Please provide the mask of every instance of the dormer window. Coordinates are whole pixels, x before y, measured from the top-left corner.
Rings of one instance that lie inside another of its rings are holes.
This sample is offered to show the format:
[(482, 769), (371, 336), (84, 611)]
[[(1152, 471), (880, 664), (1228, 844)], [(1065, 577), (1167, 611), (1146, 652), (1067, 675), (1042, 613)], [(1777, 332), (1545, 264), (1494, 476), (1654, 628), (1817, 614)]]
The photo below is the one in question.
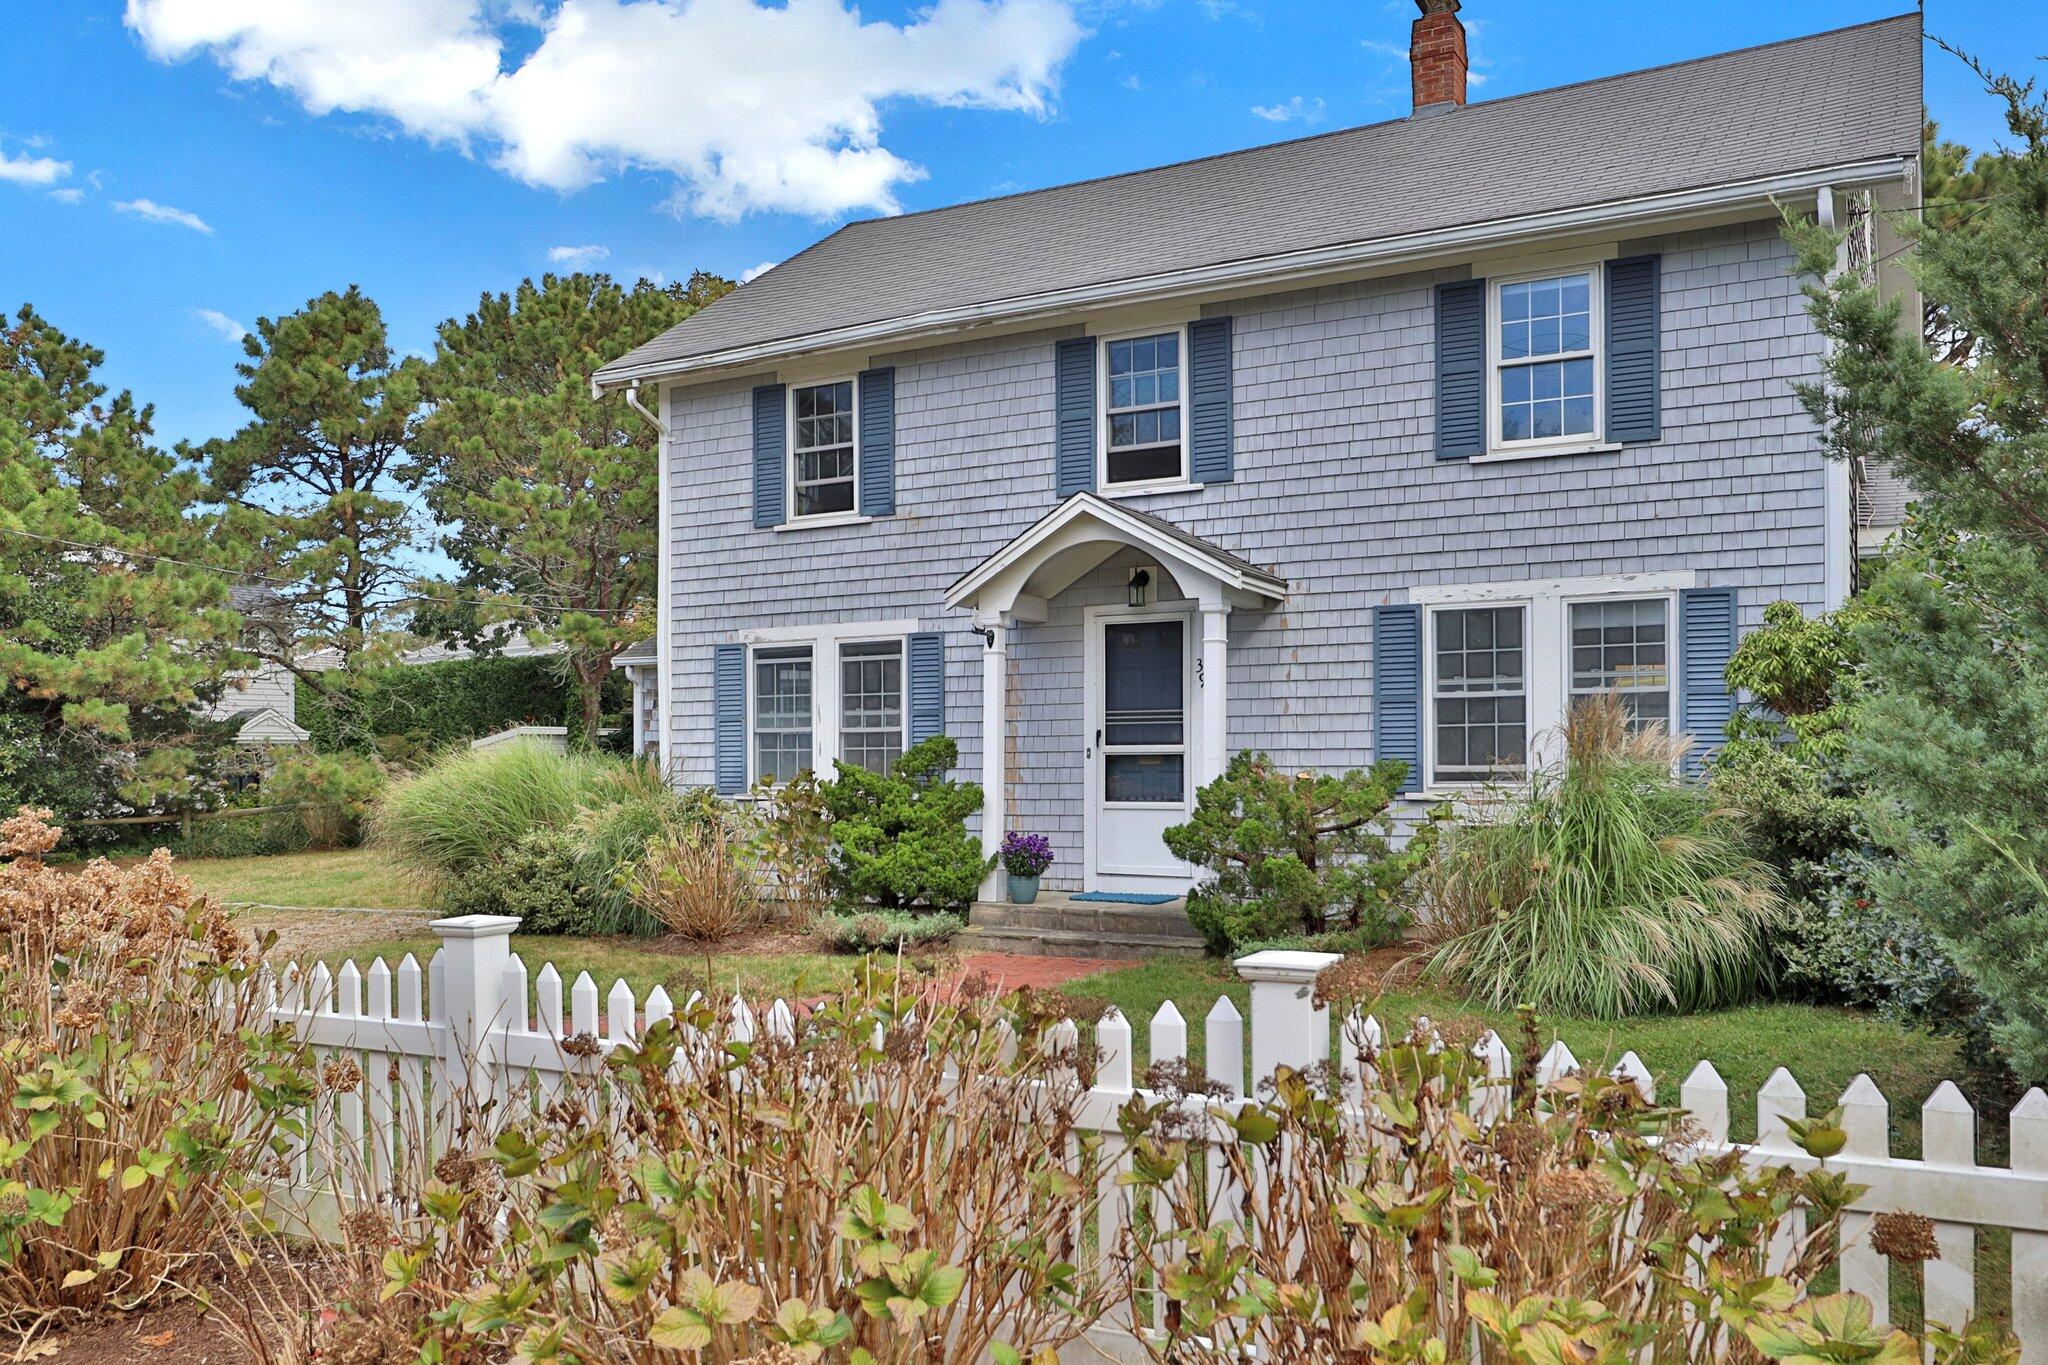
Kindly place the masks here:
[(1494, 283), (1492, 353), (1495, 370), (1492, 449), (1539, 447), (1546, 444), (1580, 444), (1597, 439), (1599, 314), (1595, 272), (1584, 271), (1543, 277), (1505, 280)]
[(1105, 440), (1102, 484), (1106, 487), (1183, 482), (1187, 477), (1184, 439), (1184, 348), (1181, 328), (1163, 332), (1109, 339), (1103, 349), (1105, 373)]
[(794, 518), (853, 515), (857, 505), (855, 385), (851, 379), (791, 387), (790, 517)]

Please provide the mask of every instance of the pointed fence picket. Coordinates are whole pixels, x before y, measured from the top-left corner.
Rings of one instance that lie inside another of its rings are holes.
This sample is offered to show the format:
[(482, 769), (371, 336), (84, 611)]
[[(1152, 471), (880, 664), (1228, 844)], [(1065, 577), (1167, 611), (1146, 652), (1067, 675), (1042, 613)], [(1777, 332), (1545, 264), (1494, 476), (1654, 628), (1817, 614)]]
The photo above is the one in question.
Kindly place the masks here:
[[(601, 1074), (605, 1053), (633, 1046), (651, 1024), (679, 1013), (658, 985), (641, 1001), (622, 979), (603, 992), (586, 971), (567, 990), (553, 963), (534, 969), (508, 950), (514, 920), (479, 916), (435, 923), (444, 943), (424, 971), (416, 959), (264, 971), (259, 989), (269, 1018), (296, 1028), (334, 1084), (318, 1098), (307, 1137), (288, 1143), (284, 1198), (338, 1193), (344, 1200), (386, 1198), (400, 1179), (428, 1166), (487, 1109), (499, 1115), (561, 1101), (572, 1077)], [(1979, 1228), (2011, 1232), (2010, 1324), (2024, 1344), (2048, 1344), (2048, 1094), (2031, 1089), (2010, 1114), (2009, 1166), (1977, 1162), (1977, 1115), (1955, 1084), (1943, 1082), (1922, 1106), (1918, 1158), (1891, 1155), (1891, 1104), (1869, 1077), (1859, 1075), (1838, 1100), (1847, 1143), (1826, 1165), (1867, 1188), (1842, 1225), (1840, 1284), (1870, 1299), (1880, 1321), (1888, 1317), (1891, 1269), (1870, 1238), (1875, 1216), (1896, 1210), (1933, 1219), (1940, 1255), (1923, 1268), (1927, 1317), (1957, 1325), (1979, 1307), (1974, 1251)], [(1369, 1101), (1389, 1032), (1370, 1014), (1353, 1013), (1336, 1032), (1310, 989), (1329, 955), (1266, 952), (1247, 962), (1253, 1003), (1249, 1021), (1226, 995), (1203, 1016), (1205, 1104), (1264, 1103), (1259, 1084), (1277, 1066), (1334, 1065), (1350, 1106)], [(1189, 1056), (1188, 1018), (1169, 1000), (1140, 1028), (1114, 1009), (1085, 1033), (1073, 1019), (1046, 1026), (1036, 1040), (1071, 1075), (1091, 1043), (1093, 1083), (1080, 1104), (1069, 1154), (1075, 1175), (1098, 1183), (1103, 1203), (1089, 1225), (1069, 1229), (1085, 1260), (1111, 1255), (1129, 1219), (1163, 1217), (1164, 1208), (1139, 1209), (1118, 1179), (1130, 1161), (1116, 1118), (1135, 1093), (1156, 1102), (1139, 1057), (1164, 1074)], [(1752, 1163), (1813, 1167), (1788, 1125), (1833, 1105), (1809, 1096), (1789, 1069), (1775, 1070), (1756, 1094), (1756, 1141), (1731, 1143), (1729, 1088), (1712, 1064), (1702, 1060), (1678, 1087), (1677, 1103), (1691, 1118), (1688, 1142), (1702, 1156), (1740, 1150)], [(1514, 1059), (1505, 1041), (1488, 1031), (1470, 1049), (1488, 1080), (1470, 1103), (1481, 1122), (1506, 1114), (1514, 1101)], [(1246, 1191), (1230, 1189), (1224, 1148), (1229, 1128), (1212, 1123), (1193, 1160), (1213, 1222), (1237, 1216)], [(799, 1037), (805, 1015), (780, 999), (757, 1011), (740, 999), (719, 1025), (729, 1041)], [(1534, 1080), (1548, 1086), (1583, 1067), (1561, 1038), (1542, 1053)], [(1640, 1056), (1629, 1050), (1607, 1072), (1655, 1101), (1657, 1084)], [(720, 1042), (687, 1026), (675, 1067), (703, 1064)], [(1774, 1263), (1790, 1258), (1805, 1228), (1801, 1214), (1773, 1242)], [(1023, 1040), (1007, 1034), (1000, 1047), (1010, 1057)], [(1157, 1323), (1164, 1295), (1154, 1294), (1149, 1316)], [(1445, 1046), (1424, 1023), (1425, 1045)]]

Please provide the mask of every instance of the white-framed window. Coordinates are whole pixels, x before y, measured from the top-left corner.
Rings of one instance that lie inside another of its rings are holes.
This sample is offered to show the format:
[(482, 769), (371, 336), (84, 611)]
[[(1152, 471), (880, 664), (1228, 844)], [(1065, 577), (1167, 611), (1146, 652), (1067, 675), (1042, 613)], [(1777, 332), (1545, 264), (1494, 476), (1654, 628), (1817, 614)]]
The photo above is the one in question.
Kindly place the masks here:
[(792, 521), (806, 518), (855, 515), (858, 506), (857, 413), (857, 386), (852, 377), (789, 387), (789, 515)]
[(1569, 659), (1568, 706), (1585, 696), (1613, 693), (1621, 698), (1633, 730), (1659, 723), (1669, 730), (1673, 722), (1671, 661), (1670, 654), (1672, 601), (1661, 596), (1580, 601), (1568, 603)]
[(1186, 328), (1177, 326), (1141, 334), (1106, 337), (1101, 347), (1102, 451), (1099, 487), (1110, 488), (1185, 482), (1187, 477), (1186, 420)]
[(905, 747), (907, 714), (904, 680), (904, 643), (902, 639), (849, 641), (839, 646), (839, 757), (845, 762), (883, 775), (889, 772)]
[(804, 770), (814, 768), (813, 688), (814, 666), (812, 649), (808, 644), (754, 649), (752, 656), (752, 746), (755, 780), (779, 784), (791, 780)]
[(1527, 647), (1527, 606), (1520, 604), (1441, 607), (1430, 612), (1430, 772), (1435, 782), (1472, 783), (1519, 777), (1526, 771), (1529, 751), (1529, 651)]
[(1500, 279), (1490, 282), (1489, 343), (1491, 375), (1490, 449), (1511, 450), (1594, 443), (1600, 439), (1601, 270), (1597, 265), (1536, 276)]

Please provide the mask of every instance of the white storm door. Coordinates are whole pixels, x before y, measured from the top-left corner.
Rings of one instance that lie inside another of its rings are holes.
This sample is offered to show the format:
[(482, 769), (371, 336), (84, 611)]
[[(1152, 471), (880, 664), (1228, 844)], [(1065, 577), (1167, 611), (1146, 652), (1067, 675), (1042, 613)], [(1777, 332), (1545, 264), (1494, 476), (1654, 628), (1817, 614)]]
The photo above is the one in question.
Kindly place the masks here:
[(1185, 821), (1190, 808), (1190, 620), (1185, 614), (1103, 615), (1090, 622), (1089, 782), (1093, 839), (1089, 884), (1097, 890), (1182, 891), (1189, 885), (1192, 869), (1172, 856), (1160, 838), (1167, 827)]

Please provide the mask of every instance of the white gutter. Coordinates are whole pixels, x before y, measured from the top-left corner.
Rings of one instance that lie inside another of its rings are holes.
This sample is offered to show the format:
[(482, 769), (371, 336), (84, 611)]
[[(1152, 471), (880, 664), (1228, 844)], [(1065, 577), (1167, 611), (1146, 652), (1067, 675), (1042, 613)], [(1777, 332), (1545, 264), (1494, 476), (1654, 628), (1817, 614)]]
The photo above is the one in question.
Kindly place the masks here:
[(1906, 175), (1910, 158), (1893, 157), (1758, 179), (1361, 242), (1348, 243), (925, 312), (725, 350), (687, 359), (652, 361), (592, 377), (594, 392), (638, 383), (646, 379), (745, 366), (799, 355), (933, 336), (977, 326), (1021, 321), (1143, 299), (1159, 299), (1241, 285), (1273, 283), (1487, 247), (1502, 241), (1541, 235), (1619, 228), (1637, 222), (1811, 196), (1822, 188), (1893, 181)]

